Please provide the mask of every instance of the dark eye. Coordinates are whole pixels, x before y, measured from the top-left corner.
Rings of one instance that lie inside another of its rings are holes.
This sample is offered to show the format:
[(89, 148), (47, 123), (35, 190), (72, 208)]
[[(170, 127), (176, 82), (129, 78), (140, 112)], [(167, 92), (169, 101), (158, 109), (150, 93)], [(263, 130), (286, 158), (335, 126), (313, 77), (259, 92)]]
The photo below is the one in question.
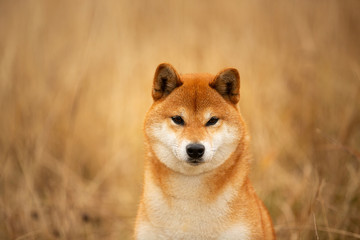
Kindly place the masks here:
[(170, 118), (172, 119), (172, 120), (175, 124), (180, 125), (184, 125), (185, 123), (182, 117), (177, 115)]
[(215, 117), (212, 117), (206, 124), (206, 126), (210, 126), (214, 125), (218, 122), (219, 118)]

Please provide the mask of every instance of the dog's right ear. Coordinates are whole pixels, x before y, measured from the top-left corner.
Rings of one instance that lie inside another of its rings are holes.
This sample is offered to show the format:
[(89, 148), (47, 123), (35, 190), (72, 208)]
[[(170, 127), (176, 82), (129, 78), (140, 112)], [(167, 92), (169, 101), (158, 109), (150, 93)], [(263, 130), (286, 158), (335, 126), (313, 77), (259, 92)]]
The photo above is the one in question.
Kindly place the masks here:
[(176, 71), (173, 66), (167, 63), (161, 63), (157, 68), (155, 74), (153, 83), (152, 96), (155, 102), (156, 101), (168, 95), (176, 88), (182, 85), (183, 83), (181, 82), (179, 74)]

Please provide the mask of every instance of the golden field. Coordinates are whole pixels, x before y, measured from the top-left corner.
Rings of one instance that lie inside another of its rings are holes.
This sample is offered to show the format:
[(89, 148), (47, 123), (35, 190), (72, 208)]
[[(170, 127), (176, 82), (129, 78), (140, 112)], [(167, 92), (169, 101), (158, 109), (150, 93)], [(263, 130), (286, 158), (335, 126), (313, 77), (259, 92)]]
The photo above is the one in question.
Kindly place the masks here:
[(278, 239), (360, 239), (360, 0), (328, 1), (214, 1), (185, 0), (179, 1), (80, 1), (12, 1), (0, 0), (0, 239), (130, 239), (141, 189), (144, 151), (142, 129), (143, 118), (152, 101), (151, 90), (152, 79), (156, 66), (162, 62), (170, 62), (180, 72), (209, 72), (215, 74), (224, 67), (237, 67), (241, 76), (241, 93), (240, 108), (251, 132), (253, 157), (251, 177), (256, 189), (268, 208), (273, 219)]

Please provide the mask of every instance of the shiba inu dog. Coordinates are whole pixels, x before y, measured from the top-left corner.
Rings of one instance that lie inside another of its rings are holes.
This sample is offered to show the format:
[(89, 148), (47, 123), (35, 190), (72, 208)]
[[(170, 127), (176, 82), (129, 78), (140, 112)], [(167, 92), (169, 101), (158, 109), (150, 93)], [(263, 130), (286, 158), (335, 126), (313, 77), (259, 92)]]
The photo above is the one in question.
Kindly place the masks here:
[(138, 211), (135, 229), (135, 238), (143, 240), (175, 239), (203, 240), (216, 239), (263, 240), (275, 238), (271, 219), (263, 203), (257, 196), (248, 177), (250, 156), (248, 148), (249, 139), (245, 124), (238, 109), (237, 104), (240, 98), (240, 77), (238, 71), (232, 67), (219, 72), (216, 76), (209, 74), (189, 74), (179, 75), (175, 69), (169, 64), (163, 63), (157, 67), (153, 82), (152, 95), (154, 102), (146, 116), (144, 126), (147, 156), (145, 168), (144, 183), (144, 188)]

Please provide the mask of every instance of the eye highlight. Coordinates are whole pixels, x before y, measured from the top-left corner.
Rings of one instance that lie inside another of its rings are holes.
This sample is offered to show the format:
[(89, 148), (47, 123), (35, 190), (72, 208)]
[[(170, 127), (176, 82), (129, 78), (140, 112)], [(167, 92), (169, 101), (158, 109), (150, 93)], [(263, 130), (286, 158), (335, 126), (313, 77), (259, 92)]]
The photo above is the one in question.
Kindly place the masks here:
[(171, 117), (172, 120), (175, 124), (183, 126), (185, 123), (182, 117), (178, 115)]
[(211, 117), (211, 119), (207, 122), (205, 126), (210, 126), (214, 125), (218, 122), (219, 118), (215, 117)]

